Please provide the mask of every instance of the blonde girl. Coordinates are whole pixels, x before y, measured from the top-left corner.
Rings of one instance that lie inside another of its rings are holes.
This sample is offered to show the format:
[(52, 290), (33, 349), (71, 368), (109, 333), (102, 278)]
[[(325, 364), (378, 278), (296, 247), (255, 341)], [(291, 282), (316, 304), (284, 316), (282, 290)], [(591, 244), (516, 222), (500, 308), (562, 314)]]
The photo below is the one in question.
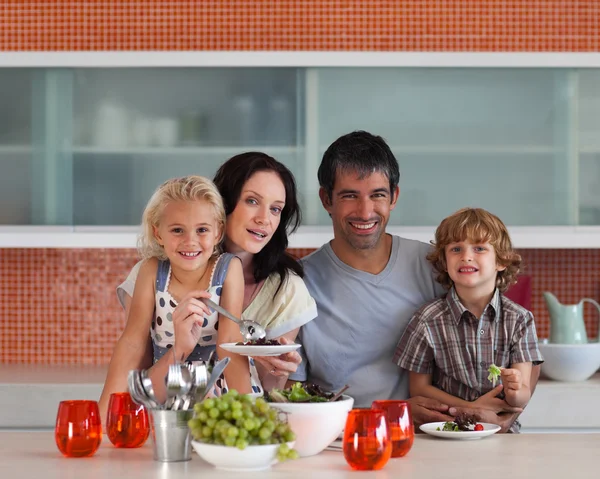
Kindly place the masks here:
[(102, 396), (107, 397), (117, 386), (116, 378), (129, 370), (143, 367), (143, 364), (127, 364), (114, 358), (139, 358), (146, 354), (123, 354), (122, 348), (139, 350), (146, 348), (149, 329), (151, 337), (153, 364), (150, 371), (155, 393), (161, 401), (165, 399), (164, 379), (169, 365), (176, 361), (206, 361), (215, 349), (219, 358), (230, 356), (230, 362), (224, 374), (226, 384), (220, 381), (223, 389), (229, 387), (244, 393), (252, 392), (251, 374), (248, 359), (221, 349), (219, 344), (243, 341), (238, 326), (229, 319), (219, 316), (204, 304), (199, 298), (210, 298), (237, 316), (241, 316), (244, 291), (244, 283), (241, 261), (232, 254), (221, 252), (225, 223), (225, 211), (222, 199), (213, 182), (201, 176), (187, 176), (168, 180), (157, 189), (150, 199), (143, 214), (142, 223), (143, 230), (138, 247), (143, 262), (140, 268), (125, 329), (115, 348)]

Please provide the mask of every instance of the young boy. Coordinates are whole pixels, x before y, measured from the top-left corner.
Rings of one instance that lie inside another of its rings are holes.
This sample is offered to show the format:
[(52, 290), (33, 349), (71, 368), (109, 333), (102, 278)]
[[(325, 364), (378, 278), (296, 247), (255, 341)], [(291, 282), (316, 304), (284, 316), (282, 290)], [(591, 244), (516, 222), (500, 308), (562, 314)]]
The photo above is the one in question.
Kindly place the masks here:
[[(431, 397), (451, 406), (470, 406), (472, 402), (481, 407), (502, 411), (505, 406), (524, 407), (531, 397), (529, 383), (532, 365), (544, 362), (537, 345), (537, 337), (532, 313), (508, 299), (502, 294), (516, 279), (522, 259), (513, 249), (507, 229), (498, 217), (480, 208), (465, 208), (444, 219), (436, 230), (434, 248), (427, 258), (438, 272), (437, 281), (449, 290), (446, 296), (435, 300), (421, 307), (412, 318), (396, 349), (394, 361), (409, 372), (410, 395)], [(488, 377), (488, 370), (493, 364), (500, 368), (502, 385), (496, 387)], [(510, 432), (518, 432), (520, 425), (515, 421)], [(497, 397), (503, 388), (504, 399)]]

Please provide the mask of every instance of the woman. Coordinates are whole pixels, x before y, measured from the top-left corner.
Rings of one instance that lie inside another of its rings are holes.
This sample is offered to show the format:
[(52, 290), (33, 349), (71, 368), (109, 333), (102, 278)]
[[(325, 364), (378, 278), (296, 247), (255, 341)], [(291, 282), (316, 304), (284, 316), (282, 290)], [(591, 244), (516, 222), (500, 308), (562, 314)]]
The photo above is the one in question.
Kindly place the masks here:
[[(316, 304), (302, 281), (303, 271), (301, 264), (287, 252), (288, 234), (296, 230), (302, 219), (293, 175), (284, 165), (264, 153), (251, 152), (234, 156), (223, 164), (213, 179), (223, 198), (227, 217), (225, 240), (225, 250), (241, 258), (245, 285), (244, 289), (243, 316), (258, 321), (269, 330), (269, 337), (277, 337), (284, 345), (293, 342), (301, 326), (317, 316)], [(130, 327), (129, 311), (136, 279), (141, 261), (132, 270), (126, 280), (116, 290), (128, 316), (127, 325), (113, 352), (105, 384), (100, 400), (101, 418), (105, 417), (110, 393), (127, 390), (127, 376), (129, 369), (150, 369), (150, 376), (156, 386), (164, 385), (164, 370), (173, 360), (172, 355), (154, 358), (149, 334), (151, 318), (148, 319), (147, 328)], [(180, 351), (183, 345), (188, 345), (196, 324), (202, 324), (204, 316), (209, 313), (207, 306), (197, 298), (209, 297), (207, 291), (197, 290), (183, 297), (175, 309), (172, 316), (175, 332), (175, 348)], [(295, 352), (276, 357), (254, 358), (265, 389), (283, 387), (288, 376), (300, 362), (300, 355)], [(184, 353), (190, 354), (192, 350), (183, 348)]]

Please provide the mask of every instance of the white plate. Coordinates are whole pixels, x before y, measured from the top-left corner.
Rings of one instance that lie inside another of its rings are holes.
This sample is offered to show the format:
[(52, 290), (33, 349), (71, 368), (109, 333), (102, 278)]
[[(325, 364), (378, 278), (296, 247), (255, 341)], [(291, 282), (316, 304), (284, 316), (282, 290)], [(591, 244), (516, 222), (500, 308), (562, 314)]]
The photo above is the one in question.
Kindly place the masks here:
[(301, 344), (279, 345), (266, 345), (262, 346), (254, 345), (239, 345), (235, 343), (225, 343), (221, 345), (224, 350), (246, 356), (252, 356), (256, 357), (265, 356), (278, 356), (285, 353), (291, 352), (301, 347)]
[(492, 435), (501, 430), (500, 426), (488, 423), (478, 423), (483, 425), (484, 429), (481, 431), (438, 431), (437, 428), (442, 428), (445, 422), (433, 422), (431, 423), (424, 424), (419, 427), (421, 431), (434, 436), (449, 439), (456, 439), (460, 440), (477, 439)]

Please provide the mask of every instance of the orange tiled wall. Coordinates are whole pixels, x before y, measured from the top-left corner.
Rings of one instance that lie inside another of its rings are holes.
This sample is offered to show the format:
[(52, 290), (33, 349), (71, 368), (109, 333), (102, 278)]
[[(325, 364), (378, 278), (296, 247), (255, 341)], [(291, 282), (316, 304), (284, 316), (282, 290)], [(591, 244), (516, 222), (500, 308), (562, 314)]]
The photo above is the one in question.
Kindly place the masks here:
[[(600, 51), (600, 0), (385, 0), (182, 0), (174, 1), (142, 0), (66, 0), (22, 1), (0, 1), (0, 51), (216, 50), (511, 51)], [(136, 260), (134, 250), (0, 249), (0, 362), (105, 364), (109, 361), (113, 345), (124, 325), (124, 318), (115, 298), (114, 288)], [(537, 318), (540, 337), (548, 334), (548, 317), (540, 297), (540, 291), (554, 291), (563, 302), (574, 302), (583, 296), (600, 297), (600, 250), (527, 250), (522, 252), (533, 281), (534, 296), (532, 309)], [(590, 318), (587, 325), (591, 335), (597, 334), (596, 322)]]
[[(137, 260), (135, 251), (128, 249), (0, 249), (0, 293), (2, 311), (0, 323), (0, 363), (89, 364), (105, 364), (109, 362), (113, 347), (124, 326), (125, 318), (116, 298), (115, 288)], [(547, 337), (549, 329), (548, 315), (541, 296), (542, 291), (553, 291), (562, 303), (574, 303), (585, 296), (600, 300), (600, 249), (587, 250), (521, 250), (525, 266), (524, 272), (533, 277), (533, 294), (532, 307), (540, 337)], [(598, 315), (590, 309), (586, 309), (586, 322), (589, 335), (596, 336), (598, 332)], [(307, 254), (310, 250), (294, 250), (299, 257)]]
[(38, 1), (12, 0), (0, 2), (0, 50), (33, 51), (64, 50), (327, 50), (502, 51), (597, 51), (599, 47), (600, 2), (596, 0), (176, 0), (52, 0)]

